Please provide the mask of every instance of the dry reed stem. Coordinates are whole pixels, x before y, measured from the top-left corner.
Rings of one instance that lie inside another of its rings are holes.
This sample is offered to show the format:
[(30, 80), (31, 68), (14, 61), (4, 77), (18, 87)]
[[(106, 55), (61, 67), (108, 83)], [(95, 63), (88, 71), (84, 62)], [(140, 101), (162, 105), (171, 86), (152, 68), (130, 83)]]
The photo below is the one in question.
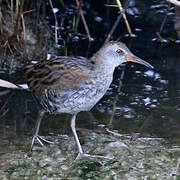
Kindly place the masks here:
[[(20, 8), (18, 9), (18, 13), (16, 12), (17, 13), (17, 17), (16, 22), (14, 29), (14, 34), (18, 41), (20, 40), (19, 37), (20, 22), (21, 16), (23, 13), (24, 0), (22, 0), (20, 4)], [(16, 5), (16, 9), (17, 11), (18, 2)]]
[(149, 126), (152, 125), (153, 119), (153, 112), (151, 112), (151, 113), (145, 120), (139, 129), (138, 132), (142, 135)]
[(79, 10), (79, 13), (82, 19), (85, 29), (86, 33), (87, 33), (89, 42), (91, 41), (91, 37), (88, 26), (87, 25), (85, 18), (83, 13), (82, 8), (80, 4), (79, 0), (76, 0), (76, 3)]
[(64, 7), (64, 1), (62, 0), (60, 0), (61, 5)]
[(58, 27), (58, 23), (57, 19), (56, 14), (54, 11), (54, 8), (51, 0), (49, 0), (50, 5), (52, 9), (53, 15), (54, 13), (55, 23), (55, 42), (57, 46), (58, 44), (58, 38), (57, 40), (58, 36), (57, 27)]
[(130, 0), (126, 0), (123, 10), (121, 13), (120, 13), (115, 22), (113, 25), (113, 26), (110, 32), (109, 32), (105, 41), (104, 44), (108, 42), (110, 39), (112, 35), (116, 29), (122, 17), (122, 12), (124, 12), (125, 10), (128, 6), (128, 4)]
[(119, 94), (121, 90), (122, 85), (122, 81), (124, 77), (124, 74), (125, 72), (123, 68), (119, 82), (118, 91), (117, 89), (117, 94), (113, 102), (113, 105), (112, 114), (110, 118), (110, 120), (108, 126), (112, 126), (113, 121), (115, 112), (116, 110), (116, 105), (118, 100)]
[(26, 38), (26, 30), (24, 18), (23, 14), (21, 14), (22, 23), (23, 31), (24, 41)]
[(124, 12), (120, 1), (121, 0), (116, 0), (118, 6), (121, 13), (122, 13), (123, 17), (124, 20), (129, 34), (131, 38), (132, 36), (133, 38), (133, 35), (129, 24), (126, 16), (125, 11)]
[(103, 6), (109, 7), (113, 7), (117, 8), (119, 6), (117, 5), (110, 5), (106, 4)]
[(160, 29), (159, 33), (161, 33), (164, 27), (165, 23), (166, 22), (169, 11), (170, 11), (171, 3), (168, 3), (168, 5), (165, 16), (160, 27)]
[(7, 106), (10, 100), (15, 93), (15, 91), (13, 91), (9, 96), (5, 102), (0, 109), (0, 117), (1, 119), (4, 115), (5, 117), (5, 114), (9, 111), (4, 109), (7, 107)]

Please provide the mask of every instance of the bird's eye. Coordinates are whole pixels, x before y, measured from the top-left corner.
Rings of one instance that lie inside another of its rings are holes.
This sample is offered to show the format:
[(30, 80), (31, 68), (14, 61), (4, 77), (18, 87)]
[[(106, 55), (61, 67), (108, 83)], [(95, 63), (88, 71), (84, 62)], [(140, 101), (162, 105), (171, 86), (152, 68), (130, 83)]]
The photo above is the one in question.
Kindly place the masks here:
[(121, 54), (125, 53), (120, 49), (119, 48), (116, 52), (116, 53)]

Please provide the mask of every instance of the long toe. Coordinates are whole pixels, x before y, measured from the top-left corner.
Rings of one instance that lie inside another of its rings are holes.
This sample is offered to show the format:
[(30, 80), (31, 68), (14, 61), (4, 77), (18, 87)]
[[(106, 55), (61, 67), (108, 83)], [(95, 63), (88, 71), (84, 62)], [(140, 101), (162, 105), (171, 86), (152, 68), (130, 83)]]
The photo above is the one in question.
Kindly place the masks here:
[[(55, 142), (47, 140), (43, 137), (41, 136), (40, 136), (38, 136), (38, 139), (40, 139), (42, 143), (43, 140), (44, 142), (50, 144), (55, 145), (59, 144), (56, 140)], [(41, 143), (40, 142), (40, 144), (41, 144)]]
[(43, 137), (38, 135), (34, 135), (32, 141), (30, 150), (32, 151), (35, 141), (37, 141), (43, 148), (44, 144), (43, 142), (50, 144), (56, 145), (57, 143), (58, 145), (58, 142), (54, 142), (47, 140)]
[(109, 160), (114, 161), (118, 161), (113, 158), (104, 156), (94, 155), (83, 153), (78, 153), (77, 157), (76, 158), (72, 163), (73, 164), (79, 160), (84, 159), (85, 159), (95, 162), (93, 163), (103, 164), (98, 160), (101, 159)]
[(37, 135), (34, 135), (32, 141), (30, 150), (31, 152), (34, 146), (35, 141), (39, 141), (38, 142), (43, 148), (44, 145), (42, 141), (42, 137)]

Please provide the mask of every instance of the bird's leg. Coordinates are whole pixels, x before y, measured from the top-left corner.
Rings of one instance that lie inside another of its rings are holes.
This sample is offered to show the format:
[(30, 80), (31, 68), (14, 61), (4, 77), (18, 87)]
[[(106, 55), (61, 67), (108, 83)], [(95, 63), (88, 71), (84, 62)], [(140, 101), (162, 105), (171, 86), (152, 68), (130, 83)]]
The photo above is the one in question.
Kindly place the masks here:
[(72, 117), (71, 122), (71, 128), (75, 138), (76, 143), (78, 147), (79, 154), (83, 154), (83, 151), (79, 140), (76, 130), (75, 125), (76, 115), (78, 114), (74, 114)]
[(76, 131), (75, 125), (76, 115), (78, 114), (74, 114), (72, 117), (71, 122), (71, 128), (74, 135), (75, 139), (78, 149), (79, 152), (77, 157), (76, 157), (75, 161), (80, 159), (82, 158), (92, 160), (96, 162), (97, 162), (96, 159), (97, 158), (101, 158), (110, 160), (114, 160), (115, 159), (103, 156), (94, 155), (86, 154), (84, 153), (81, 145)]
[(30, 150), (32, 151), (32, 149), (34, 145), (35, 140), (36, 140), (41, 144), (39, 145), (44, 146), (43, 142), (41, 141), (43, 141), (50, 144), (56, 144), (53, 142), (49, 141), (45, 139), (41, 136), (38, 135), (41, 122), (42, 119), (45, 113), (46, 112), (41, 110), (39, 113), (39, 114), (36, 127), (35, 133), (33, 137)]

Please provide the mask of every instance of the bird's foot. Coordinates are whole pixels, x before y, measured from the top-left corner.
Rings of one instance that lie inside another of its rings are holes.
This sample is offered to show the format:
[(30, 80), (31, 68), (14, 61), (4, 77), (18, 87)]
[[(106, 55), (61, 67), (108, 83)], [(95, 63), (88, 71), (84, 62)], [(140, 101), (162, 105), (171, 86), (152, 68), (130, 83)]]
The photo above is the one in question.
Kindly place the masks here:
[(36, 141), (36, 139), (43, 148), (44, 144), (43, 142), (50, 144), (53, 144), (54, 145), (59, 143), (55, 142), (54, 142), (47, 140), (43, 137), (38, 135), (34, 135), (32, 141), (30, 150), (32, 151), (35, 141)]
[(96, 159), (104, 159), (114, 161), (118, 161), (113, 158), (108, 157), (104, 156), (96, 155), (92, 155), (84, 153), (78, 153), (77, 157), (76, 158), (72, 163), (73, 164), (79, 160), (81, 159), (85, 159), (95, 162), (93, 163), (97, 163), (101, 165), (103, 164)]

